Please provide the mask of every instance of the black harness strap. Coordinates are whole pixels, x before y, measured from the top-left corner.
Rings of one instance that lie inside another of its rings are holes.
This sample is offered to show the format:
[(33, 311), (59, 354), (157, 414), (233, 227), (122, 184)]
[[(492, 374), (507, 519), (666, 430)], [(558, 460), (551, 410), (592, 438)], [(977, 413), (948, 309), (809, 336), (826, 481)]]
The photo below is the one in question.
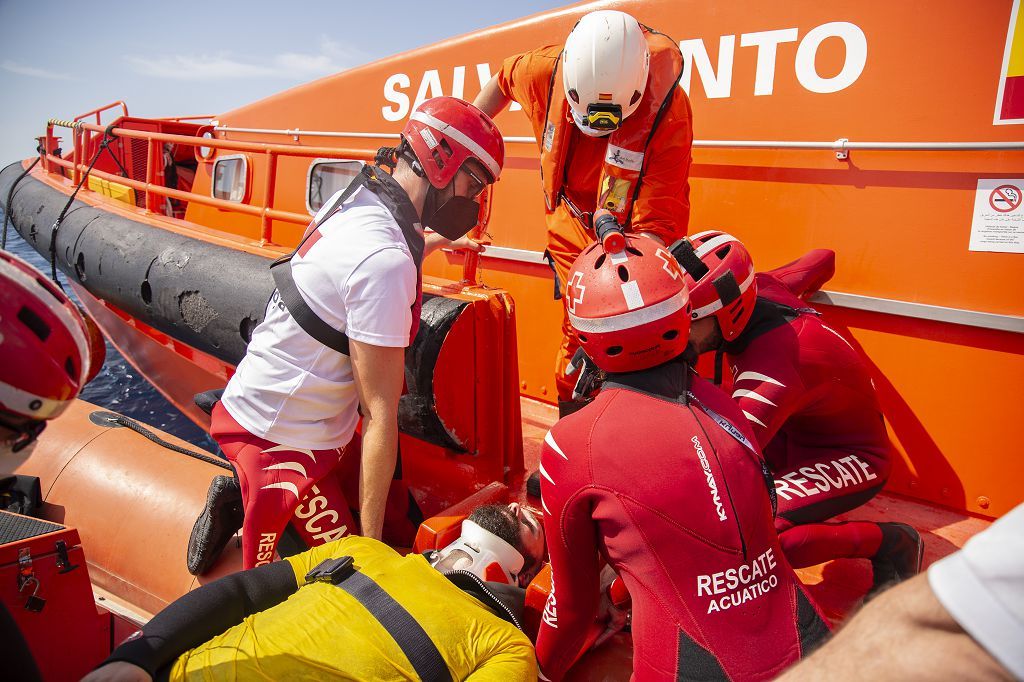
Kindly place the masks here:
[(299, 327), (318, 342), (344, 355), (349, 355), (349, 341), (346, 334), (328, 324), (311, 309), (294, 282), (291, 265), (291, 260), (306, 242), (327, 219), (334, 215), (359, 188), (365, 187), (377, 195), (399, 225), (417, 267), (417, 278), (419, 282), (424, 249), (424, 238), (415, 227), (419, 220), (416, 211), (403, 188), (388, 174), (380, 172), (370, 166), (364, 166), (361, 172), (331, 204), (321, 220), (314, 223), (303, 239), (292, 253), (275, 261), (270, 267), (274, 281), (283, 303)]
[(709, 272), (709, 268), (703, 262), (696, 254), (693, 246), (689, 239), (683, 237), (669, 247), (670, 251), (688, 274), (692, 277), (695, 282), (699, 281)]
[(452, 678), (448, 667), (436, 646), (414, 617), (371, 578), (354, 567), (351, 556), (338, 559), (327, 559), (306, 575), (306, 583), (321, 581), (332, 583), (352, 596), (384, 627), (401, 649), (423, 682), (451, 682)]

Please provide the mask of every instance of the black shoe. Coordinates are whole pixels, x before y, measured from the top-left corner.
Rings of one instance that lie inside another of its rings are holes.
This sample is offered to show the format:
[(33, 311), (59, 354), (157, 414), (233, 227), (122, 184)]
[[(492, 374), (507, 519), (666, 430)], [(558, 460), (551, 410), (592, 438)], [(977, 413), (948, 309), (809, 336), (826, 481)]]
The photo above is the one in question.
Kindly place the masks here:
[(239, 483), (233, 476), (215, 476), (210, 485), (205, 506), (195, 523), (190, 536), (187, 555), (187, 569), (193, 575), (200, 575), (208, 571), (216, 561), (228, 542), (242, 526), (243, 516), (243, 506)]
[(526, 491), (528, 495), (539, 499), (541, 496), (540, 470), (534, 472), (527, 478), (526, 485)]
[(923, 557), (924, 544), (918, 532), (910, 526), (902, 523), (883, 522), (878, 524), (883, 536), (879, 549), (871, 559), (873, 574), (873, 585), (868, 594), (869, 599), (891, 586), (917, 575), (921, 569)]

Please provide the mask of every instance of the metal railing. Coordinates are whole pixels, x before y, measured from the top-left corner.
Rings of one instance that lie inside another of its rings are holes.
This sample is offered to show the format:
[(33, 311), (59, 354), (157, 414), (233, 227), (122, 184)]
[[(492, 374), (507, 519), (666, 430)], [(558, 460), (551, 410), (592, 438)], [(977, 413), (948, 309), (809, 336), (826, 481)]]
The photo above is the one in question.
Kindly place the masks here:
[[(147, 144), (146, 181), (141, 181), (93, 169), (90, 175), (126, 186), (144, 194), (146, 212), (158, 213), (158, 197), (196, 203), (260, 218), (260, 240), (263, 245), (272, 244), (272, 220), (301, 225), (309, 224), (309, 214), (274, 209), (278, 157), (283, 156), (310, 158), (326, 157), (371, 161), (376, 154), (365, 149), (309, 146), (242, 141), (115, 128), (109, 132), (116, 137), (144, 140)], [(156, 182), (164, 143), (261, 154), (265, 159), (262, 205), (234, 202), (168, 187)], [(940, 307), (836, 292), (821, 292), (814, 301), (826, 304), (1020, 333), (1024, 333), (1024, 317)], [(717, 140), (694, 141), (694, 147), (830, 150), (840, 159), (852, 149), (916, 151), (935, 151), (1024, 150), (1024, 142), (853, 142), (841, 139), (834, 142), (733, 141)], [(59, 167), (70, 169), (76, 186), (89, 166), (85, 157), (92, 135), (106, 133), (105, 127), (81, 120), (118, 106), (128, 113), (122, 101), (80, 115), (73, 121), (51, 119), (47, 124), (43, 165), (48, 173)], [(398, 139), (398, 134), (240, 128), (217, 126), (216, 131), (292, 136), (297, 142), (300, 136), (364, 139)], [(541, 264), (545, 263), (540, 252), (494, 246), (489, 246), (483, 258)], [(55, 154), (54, 126), (73, 130), (74, 148), (70, 162)], [(534, 143), (533, 137), (505, 137), (506, 142)], [(475, 258), (468, 258), (464, 264), (464, 273), (475, 269)]]
[[(851, 150), (898, 151), (1024, 151), (1024, 142), (896, 142), (874, 141), (855, 142), (843, 137), (833, 141), (734, 140), (693, 140), (693, 148), (826, 150), (836, 152), (837, 158), (845, 159)], [(316, 131), (297, 129), (247, 128), (215, 125), (214, 130), (221, 132), (290, 136), (297, 142), (302, 136), (315, 137), (363, 139), (399, 139), (399, 133), (352, 132), (338, 131)], [(529, 136), (504, 136), (505, 143), (536, 143), (536, 138)]]
[(95, 116), (95, 125), (101, 124), (101, 114), (106, 111), (119, 107), (121, 108), (121, 113), (117, 118), (129, 116), (128, 109), (125, 101), (117, 101), (81, 114), (74, 119), (74, 121), (84, 121), (84, 119), (91, 116)]
[[(146, 180), (142, 181), (105, 172), (94, 168), (89, 175), (129, 187), (145, 195), (145, 210), (158, 214), (159, 197), (197, 203), (229, 211), (261, 217), (260, 239), (262, 244), (273, 244), (271, 222), (276, 220), (303, 225), (309, 224), (310, 216), (274, 208), (278, 157), (315, 157), (346, 158), (367, 161), (374, 159), (374, 153), (368, 150), (249, 142), (134, 130), (126, 128), (114, 128), (109, 133), (115, 137), (147, 141)], [(202, 147), (258, 154), (265, 157), (262, 204), (258, 206), (225, 200), (164, 186), (156, 180), (164, 143), (180, 144), (195, 148)], [(51, 119), (47, 125), (47, 147), (43, 157), (44, 169), (52, 173), (55, 165), (72, 170), (72, 180), (77, 186), (88, 166), (85, 156), (92, 134), (105, 134), (105, 128), (95, 124)], [(65, 160), (51, 152), (54, 126), (73, 129), (74, 145), (71, 161)]]

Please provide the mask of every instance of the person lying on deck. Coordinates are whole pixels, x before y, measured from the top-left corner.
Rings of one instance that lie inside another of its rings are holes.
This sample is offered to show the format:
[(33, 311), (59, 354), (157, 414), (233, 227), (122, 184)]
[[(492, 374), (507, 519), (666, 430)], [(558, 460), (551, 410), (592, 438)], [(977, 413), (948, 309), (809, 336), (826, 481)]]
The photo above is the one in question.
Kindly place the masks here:
[(593, 627), (598, 610), (602, 557), (620, 575), (632, 598), (633, 676), (640, 680), (771, 679), (804, 656), (829, 633), (827, 624), (783, 556), (773, 524), (772, 483), (749, 426), (729, 396), (698, 376), (685, 358), (690, 320), (689, 298), (680, 267), (665, 247), (644, 236), (625, 236), (625, 249), (608, 252), (598, 243), (584, 250), (572, 267), (567, 287), (568, 313), (584, 351), (606, 376), (601, 392), (588, 405), (558, 421), (544, 439), (541, 454), (541, 497), (552, 572), (552, 587), (537, 638), (538, 662), (545, 679), (559, 680), (599, 633)]
[(518, 585), (530, 581), (542, 564), (544, 543), (543, 527), (529, 511), (515, 504), (479, 506), (462, 525), (462, 537), (441, 551), (404, 557), (379, 541), (351, 535), (277, 562), (227, 576), (180, 597), (122, 644), (82, 682), (142, 680), (343, 678), (361, 680), (535, 680), (537, 672), (533, 646), (520, 626), (524, 592)]
[(825, 520), (863, 505), (882, 489), (890, 474), (894, 456), (872, 380), (856, 349), (801, 299), (802, 294), (815, 291), (834, 274), (834, 252), (817, 249), (794, 263), (757, 275), (749, 253), (737, 238), (719, 231), (706, 231), (675, 243), (672, 250), (685, 270), (693, 307), (690, 341), (698, 354), (715, 350), (718, 381), (723, 353), (733, 371), (733, 395), (773, 471), (778, 500), (776, 525), (787, 560), (797, 569), (837, 558), (870, 558), (873, 569), (872, 593), (919, 573), (924, 546), (916, 529), (901, 523), (856, 521), (826, 524)]

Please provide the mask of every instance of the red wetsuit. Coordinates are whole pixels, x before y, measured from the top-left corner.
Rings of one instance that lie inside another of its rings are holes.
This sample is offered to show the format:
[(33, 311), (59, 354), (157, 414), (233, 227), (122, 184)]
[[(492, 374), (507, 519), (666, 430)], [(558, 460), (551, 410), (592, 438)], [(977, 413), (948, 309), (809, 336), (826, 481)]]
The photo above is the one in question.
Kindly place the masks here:
[[(724, 346), (733, 372), (733, 397), (745, 415), (774, 474), (778, 501), (777, 529), (781, 532), (800, 524), (819, 522), (860, 506), (880, 491), (889, 476), (892, 464), (892, 450), (872, 381), (858, 353), (839, 333), (824, 323), (800, 298), (799, 274), (792, 274), (799, 262), (776, 271), (757, 274), (758, 300), (749, 324), (736, 340)], [(871, 557), (882, 537), (875, 524), (857, 524), (844, 529), (836, 525), (803, 529), (781, 540), (791, 563), (797, 568), (840, 556)]]
[[(592, 404), (558, 422), (545, 439), (541, 457), (542, 497), (553, 584), (537, 640), (537, 654), (543, 675), (552, 680), (561, 678), (586, 644), (599, 602), (599, 570), (602, 556), (620, 574), (631, 595), (633, 608), (634, 680), (771, 679), (800, 658), (827, 633), (827, 627), (780, 551), (761, 457), (718, 424), (710, 410), (734, 424), (733, 431), (752, 442), (753, 434), (728, 396), (691, 372), (683, 363), (675, 362), (648, 371), (610, 376)], [(686, 398), (687, 380), (696, 400)]]

